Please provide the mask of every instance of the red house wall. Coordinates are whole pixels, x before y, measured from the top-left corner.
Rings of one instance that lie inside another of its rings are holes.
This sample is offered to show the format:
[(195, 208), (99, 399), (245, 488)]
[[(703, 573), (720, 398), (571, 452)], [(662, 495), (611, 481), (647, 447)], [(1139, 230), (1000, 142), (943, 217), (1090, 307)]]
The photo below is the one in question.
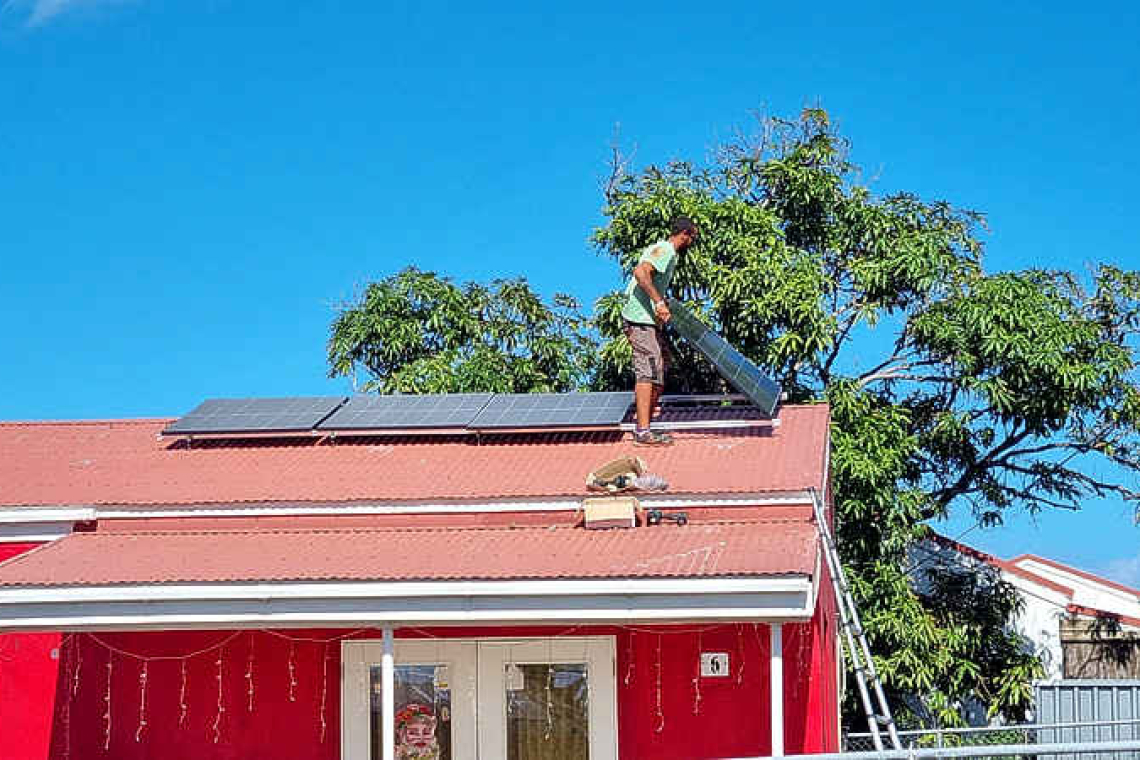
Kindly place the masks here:
[[(58, 661), (52, 654), (58, 655), (61, 639), (60, 634), (49, 633), (45, 634), (0, 634), (0, 758), (7, 760), (44, 760), (47, 756), (53, 728), (53, 699), (57, 686)], [(39, 543), (0, 543), (0, 562), (37, 547)]]
[[(810, 623), (801, 625), (784, 625), (783, 637), (785, 672), (784, 695), (785, 753), (840, 752), (838, 660), (839, 656), (837, 606), (830, 580), (825, 567), (819, 586), (816, 614)], [(800, 662), (806, 678), (792, 678), (787, 671), (790, 662)]]
[[(290, 702), (289, 641), (264, 632), (213, 631), (80, 635), (64, 650), (51, 757), (186, 760), (218, 759), (333, 760), (339, 757), (340, 642), (297, 641), (292, 644), (296, 685)], [(768, 629), (765, 625), (736, 624), (715, 626), (456, 629), (398, 632), (398, 636), (478, 637), (483, 636), (614, 635), (616, 640), (620, 756), (625, 759), (686, 760), (770, 752)], [(833, 623), (824, 624), (819, 613), (815, 622), (784, 627), (786, 752), (837, 750)], [(145, 678), (145, 709), (141, 709), (142, 663), (105, 647), (155, 657), (175, 656), (209, 648), (229, 637), (222, 658), (220, 711), (217, 651), (188, 659), (184, 699), (180, 659), (150, 661)], [(696, 679), (700, 650), (730, 653), (730, 677)], [(322, 640), (344, 635), (347, 631), (282, 631), (290, 636)], [(249, 710), (249, 671), (253, 675), (253, 710)], [(108, 660), (111, 664), (108, 714)], [(179, 724), (182, 703), (188, 708)]]

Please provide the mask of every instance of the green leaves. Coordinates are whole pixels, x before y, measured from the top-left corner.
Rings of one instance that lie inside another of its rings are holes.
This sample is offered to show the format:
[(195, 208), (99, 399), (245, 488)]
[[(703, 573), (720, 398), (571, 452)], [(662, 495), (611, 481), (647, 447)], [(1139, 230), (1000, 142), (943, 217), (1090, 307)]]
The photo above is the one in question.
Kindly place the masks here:
[(410, 268), (369, 286), (358, 301), (344, 306), (334, 321), (327, 348), (331, 376), (367, 376), (362, 389), (406, 393), (567, 391), (584, 387), (592, 377), (595, 351), (587, 320), (581, 315), (579, 304), (569, 296), (557, 295), (550, 307), (522, 279), (493, 281), (490, 288), (472, 282), (461, 286), (435, 274)]

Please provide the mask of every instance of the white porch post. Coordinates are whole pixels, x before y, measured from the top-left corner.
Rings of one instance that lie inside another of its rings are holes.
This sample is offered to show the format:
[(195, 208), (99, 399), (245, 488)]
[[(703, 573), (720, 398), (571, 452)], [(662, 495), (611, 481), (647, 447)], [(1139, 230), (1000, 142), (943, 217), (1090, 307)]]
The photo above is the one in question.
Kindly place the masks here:
[(770, 666), (771, 738), (771, 755), (775, 757), (784, 755), (783, 679), (782, 638), (782, 624), (773, 622), (770, 626)]
[(382, 648), (381, 667), (382, 689), (382, 733), (384, 740), (382, 751), (382, 760), (395, 760), (394, 712), (394, 640), (393, 629), (385, 626), (382, 630)]

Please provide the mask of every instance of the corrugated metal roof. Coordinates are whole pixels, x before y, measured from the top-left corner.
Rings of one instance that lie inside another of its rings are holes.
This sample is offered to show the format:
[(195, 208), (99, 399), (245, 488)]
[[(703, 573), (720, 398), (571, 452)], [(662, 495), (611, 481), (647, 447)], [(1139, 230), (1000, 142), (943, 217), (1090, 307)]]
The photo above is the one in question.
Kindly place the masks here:
[(481, 500), (582, 496), (588, 471), (617, 456), (636, 454), (669, 482), (671, 495), (797, 491), (822, 485), (828, 437), (828, 408), (824, 405), (781, 407), (778, 428), (675, 434), (676, 444), (667, 448), (634, 447), (629, 438), (606, 434), (525, 435), (482, 440), (445, 438), (358, 439), (348, 442), (304, 438), (186, 443), (158, 438), (169, 420), (128, 420), (89, 422), (0, 423), (0, 506), (221, 504), (255, 502), (333, 502), (403, 500)]
[(82, 585), (314, 581), (513, 580), (536, 579), (713, 578), (784, 575), (809, 576), (815, 571), (818, 540), (814, 525), (804, 519), (738, 523), (672, 525), (610, 530), (588, 530), (576, 527), (385, 529), (154, 531), (76, 533), (0, 564), (0, 586), (52, 587)]

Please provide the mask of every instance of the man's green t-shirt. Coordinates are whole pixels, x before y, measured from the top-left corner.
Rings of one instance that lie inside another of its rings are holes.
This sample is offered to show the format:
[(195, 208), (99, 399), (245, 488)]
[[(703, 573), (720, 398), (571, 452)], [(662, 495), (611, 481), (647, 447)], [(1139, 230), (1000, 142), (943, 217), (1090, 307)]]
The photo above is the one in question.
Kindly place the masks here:
[[(643, 252), (638, 263), (648, 261), (653, 268), (652, 281), (659, 294), (664, 298), (671, 281), (676, 264), (677, 254), (672, 244), (667, 240), (647, 247)], [(626, 301), (622, 311), (623, 318), (632, 323), (652, 325), (657, 324), (649, 295), (637, 284), (636, 278), (631, 277), (626, 289)]]

